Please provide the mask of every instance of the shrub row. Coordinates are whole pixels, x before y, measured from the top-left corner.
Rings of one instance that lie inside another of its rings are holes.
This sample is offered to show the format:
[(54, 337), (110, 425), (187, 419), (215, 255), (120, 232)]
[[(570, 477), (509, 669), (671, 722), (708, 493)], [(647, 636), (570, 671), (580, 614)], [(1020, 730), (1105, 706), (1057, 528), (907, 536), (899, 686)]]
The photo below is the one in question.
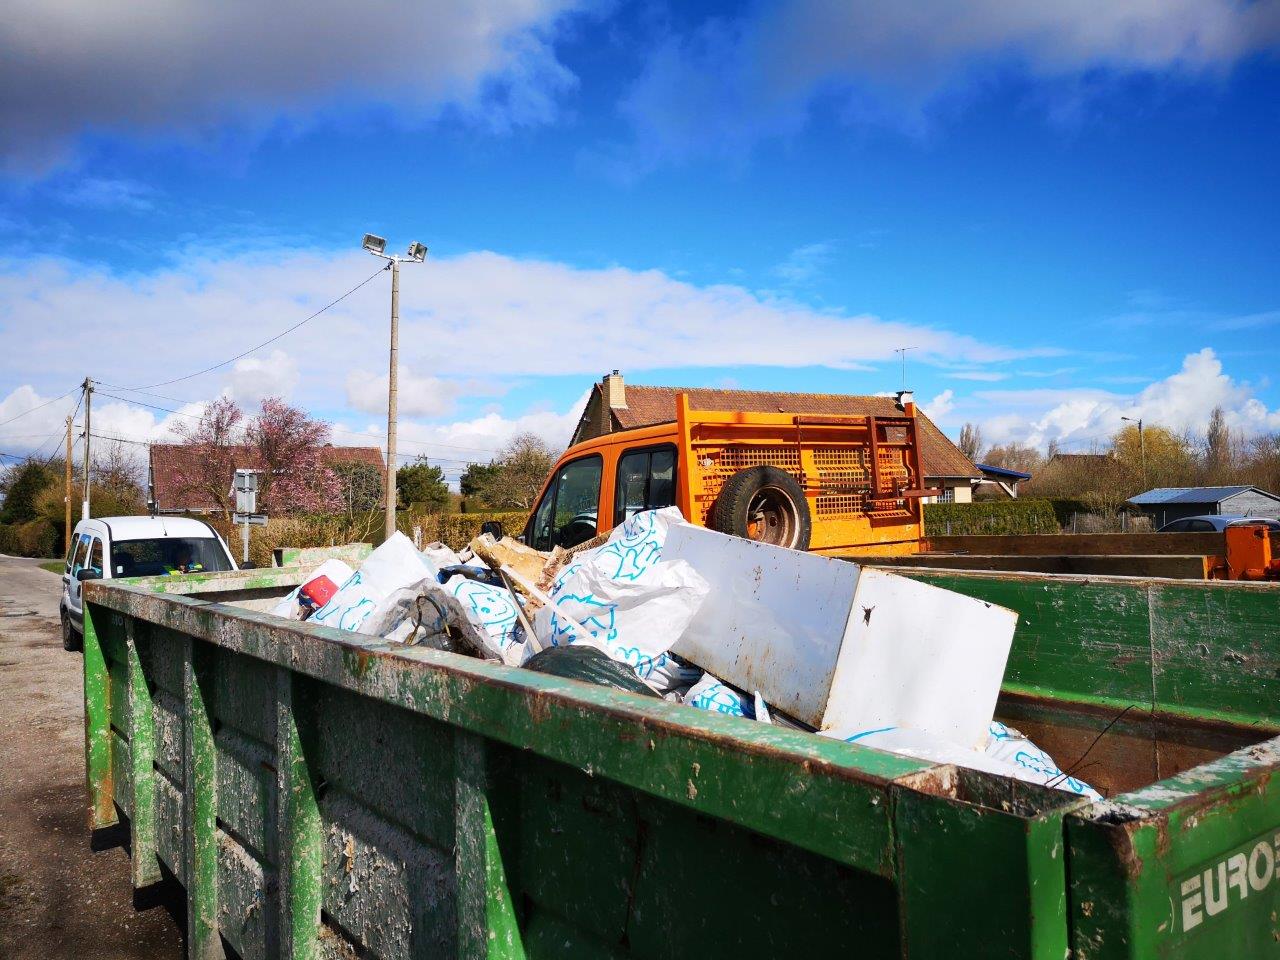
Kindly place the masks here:
[(27, 557), (50, 558), (56, 557), (61, 530), (48, 520), (40, 518), (23, 523), (0, 524), (0, 553)]
[[(283, 547), (319, 547), (361, 542), (380, 544), (384, 538), (384, 512), (374, 511), (366, 514), (302, 515), (270, 518), (265, 526), (251, 527), (250, 560), (255, 566), (270, 566), (275, 549)], [(501, 521), (509, 535), (518, 535), (523, 528), (526, 517), (524, 512), (507, 512), (444, 514), (403, 511), (397, 514), (397, 529), (412, 538), (417, 526), (423, 544), (440, 541), (455, 549), (463, 547), (480, 532), (481, 524), (489, 520)], [(238, 563), (241, 556), (242, 529), (219, 517), (207, 517), (224, 538)]]
[(415, 526), (420, 527), (422, 543), (441, 542), (456, 550), (463, 547), (479, 534), (482, 523), (493, 520), (501, 522), (508, 536), (518, 536), (523, 529), (527, 516), (525, 512), (488, 512), (490, 513), (400, 514), (397, 518), (397, 529), (412, 537)]
[(1006, 500), (968, 503), (946, 503), (926, 504), (924, 510), (926, 536), (943, 536), (1045, 534), (1058, 534), (1061, 528), (1052, 504), (1045, 500)]

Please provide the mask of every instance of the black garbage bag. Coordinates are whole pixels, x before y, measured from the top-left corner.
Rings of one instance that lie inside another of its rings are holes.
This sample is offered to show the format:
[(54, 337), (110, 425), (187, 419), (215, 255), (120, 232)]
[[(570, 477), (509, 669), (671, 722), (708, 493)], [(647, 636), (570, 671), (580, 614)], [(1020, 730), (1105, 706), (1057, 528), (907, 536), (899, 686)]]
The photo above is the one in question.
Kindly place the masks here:
[(527, 669), (555, 676), (580, 680), (588, 683), (655, 697), (660, 696), (638, 678), (630, 667), (611, 658), (598, 648), (582, 644), (549, 647), (531, 657), (523, 666)]

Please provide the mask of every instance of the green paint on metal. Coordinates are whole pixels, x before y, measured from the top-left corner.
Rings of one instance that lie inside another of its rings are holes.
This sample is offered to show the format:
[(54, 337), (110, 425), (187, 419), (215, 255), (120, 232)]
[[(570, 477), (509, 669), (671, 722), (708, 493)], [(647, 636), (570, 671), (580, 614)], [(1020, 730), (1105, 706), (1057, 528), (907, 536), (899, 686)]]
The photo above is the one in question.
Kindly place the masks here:
[[(614, 957), (792, 955), (1064, 957), (1176, 957), (1275, 956), (1278, 879), (1263, 884), (1264, 842), (1280, 833), (1280, 741), (1252, 747), (1099, 805), (997, 778), (431, 650), (404, 648), (210, 601), (210, 594), (247, 590), (247, 574), (225, 575), (203, 593), (160, 595), (139, 584), (92, 585), (93, 614), (120, 622), (99, 644), (102, 670), (136, 681), (124, 639), (133, 637), (142, 677), (154, 681), (155, 766), (170, 763), (169, 714), (181, 712), (187, 870), (192, 956), (215, 956), (220, 933), (243, 956), (368, 956)], [(1044, 721), (1073, 725), (1084, 746), (1123, 706), (1140, 705), (1111, 730), (1138, 745), (1149, 732), (1158, 772), (1161, 723), (1234, 745), (1275, 732), (1265, 615), (1275, 595), (1252, 590), (1161, 595), (1162, 582), (1076, 582), (1076, 593), (1052, 582), (1000, 575), (955, 576), (946, 584), (1023, 611), (1004, 702)], [(1183, 885), (1221, 865), (1233, 900), (1221, 912), (1183, 903)], [(135, 742), (139, 701), (113, 705), (110, 676), (91, 694), (86, 665), (86, 707), (126, 723)], [(179, 809), (157, 793), (156, 834), (167, 837)], [(137, 777), (141, 759), (120, 741), (121, 780)], [(1222, 751), (1170, 737), (1170, 751), (1192, 749), (1195, 764)], [(1184, 931), (1176, 922), (1184, 909), (1204, 918)], [(1257, 628), (1264, 640), (1244, 647), (1240, 630)], [(1228, 884), (1244, 862), (1246, 894)], [(1192, 644), (1193, 628), (1207, 636), (1208, 657)], [(272, 922), (253, 928), (252, 911), (268, 910)], [(185, 648), (182, 671), (173, 669), (173, 649)], [(1218, 661), (1243, 671), (1234, 677), (1217, 670)]]
[(994, 793), (992, 781), (959, 768), (943, 790), (899, 789), (895, 794), (895, 825), (899, 842), (900, 905), (905, 956), (951, 957), (958, 942), (978, 948), (976, 955), (1060, 960), (1067, 955), (1068, 936), (1064, 838), (1062, 793), (1023, 784), (1004, 784)]
[(1219, 960), (1224, 957), (1280, 957), (1280, 875), (1280, 740), (1242, 750), (1109, 803), (1090, 806), (1067, 817), (1072, 895), (1073, 948), (1080, 959), (1176, 957), (1186, 960)]
[(322, 823), (302, 732), (314, 718), (307, 709), (300, 678), (283, 668), (276, 671), (277, 843), (279, 854), (280, 955), (291, 960), (311, 960), (318, 956), (322, 897), (321, 878), (323, 862)]
[(184, 787), (188, 912), (188, 952), (196, 960), (217, 960), (222, 953), (217, 924), (218, 867), (216, 750), (208, 705), (213, 651), (202, 644), (187, 640), (184, 660), (185, 780)]
[(83, 654), (86, 780), (89, 799), (89, 824), (91, 829), (110, 826), (118, 821), (113, 800), (112, 741), (110, 726), (110, 679), (98, 628), (99, 618), (105, 626), (110, 619), (124, 620), (121, 614), (105, 609), (96, 609), (86, 601), (84, 605)]
[(527, 957), (516, 911), (516, 904), (497, 834), (491, 800), (501, 804), (502, 798), (496, 796), (491, 781), (483, 739), (459, 730), (455, 735), (455, 800), (456, 832), (454, 869), (457, 879), (457, 935), (456, 956), (487, 957), (491, 960), (522, 960)]
[(1275, 728), (1280, 726), (1280, 589), (1270, 584), (1147, 580), (1135, 578), (1087, 578), (1029, 574), (932, 572), (902, 571), (906, 576), (1011, 608), (1020, 616), (1006, 675), (1006, 688), (1088, 703), (1141, 704), (1163, 713)]
[(132, 881), (135, 888), (141, 888), (160, 881), (161, 875), (156, 849), (155, 772), (155, 724), (152, 699), (143, 667), (143, 651), (148, 641), (148, 623), (131, 618), (125, 625), (127, 665), (129, 763), (130, 767), (127, 786), (131, 793), (131, 857)]

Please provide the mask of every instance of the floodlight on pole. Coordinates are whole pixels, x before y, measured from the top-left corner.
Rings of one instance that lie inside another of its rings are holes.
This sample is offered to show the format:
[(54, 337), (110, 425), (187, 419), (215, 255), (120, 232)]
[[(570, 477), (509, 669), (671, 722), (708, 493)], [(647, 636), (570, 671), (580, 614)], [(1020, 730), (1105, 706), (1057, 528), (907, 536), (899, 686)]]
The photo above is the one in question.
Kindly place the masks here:
[(392, 276), (388, 407), (387, 458), (385, 492), (385, 518), (384, 535), (388, 538), (395, 534), (397, 497), (396, 484), (396, 452), (398, 400), (398, 337), (399, 315), (399, 266), (402, 261), (420, 263), (424, 261), (428, 251), (426, 246), (416, 241), (409, 245), (406, 257), (386, 254), (386, 239), (372, 234), (364, 234), (362, 247), (372, 254), (388, 261)]

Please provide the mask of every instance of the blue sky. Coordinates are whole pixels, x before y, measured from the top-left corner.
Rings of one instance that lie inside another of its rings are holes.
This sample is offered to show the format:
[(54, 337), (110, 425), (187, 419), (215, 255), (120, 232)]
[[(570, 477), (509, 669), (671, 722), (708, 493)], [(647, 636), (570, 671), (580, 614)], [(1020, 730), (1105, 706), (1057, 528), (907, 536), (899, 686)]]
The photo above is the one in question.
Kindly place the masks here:
[(143, 394), (130, 391), (205, 368), (279, 332), (369, 276), (378, 264), (357, 248), (363, 231), (429, 244), (432, 258), (403, 272), (403, 430), (408, 450), (434, 455), (452, 472), (526, 428), (563, 443), (590, 382), (616, 366), (633, 382), (872, 393), (901, 385), (894, 347), (909, 347), (908, 383), (948, 432), (973, 420), (992, 438), (1087, 449), (1132, 413), (1186, 432), (1200, 429), (1215, 404), (1245, 433), (1280, 430), (1280, 388), (1273, 381), (1279, 322), (1280, 13), (1274, 0), (1076, 1), (1035, 10), (998, 3), (891, 5), (802, 2), (742, 4), (374, 3), (357, 11), (328, 1), (249, 14), (192, 4), (59, 7), (20, 14), (0, 53), (0, 356), (0, 451), (18, 455), (45, 444), (75, 399), (34, 409), (88, 375), (103, 382), (100, 429), (137, 441), (167, 436), (174, 416), (139, 402), (190, 412), (224, 390), (247, 403), (276, 392), (339, 424), (338, 442), (377, 441), (385, 379), (387, 277), (380, 277), (300, 330), (235, 365)]

